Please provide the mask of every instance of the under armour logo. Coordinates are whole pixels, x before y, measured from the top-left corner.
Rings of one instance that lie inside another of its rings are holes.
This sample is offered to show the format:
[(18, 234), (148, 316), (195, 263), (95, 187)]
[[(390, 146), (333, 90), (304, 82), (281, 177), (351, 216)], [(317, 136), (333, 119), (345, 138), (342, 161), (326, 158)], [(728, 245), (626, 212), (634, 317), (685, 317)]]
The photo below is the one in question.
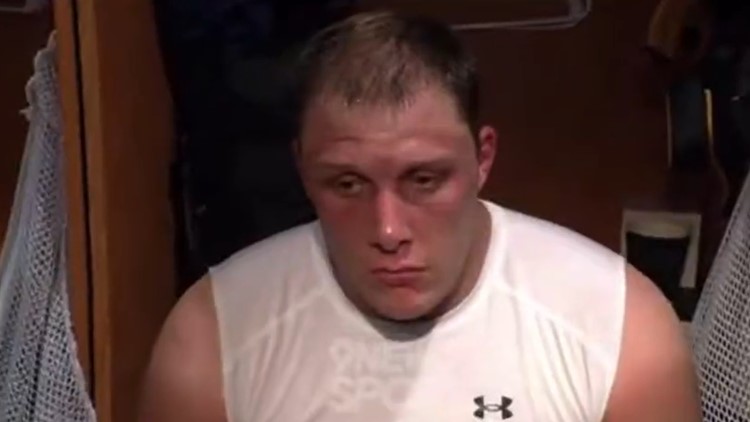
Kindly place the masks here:
[(502, 412), (501, 415), (503, 420), (510, 418), (514, 415), (509, 408), (513, 400), (510, 398), (503, 396), (500, 404), (494, 403), (490, 404), (486, 404), (483, 396), (479, 396), (474, 399), (474, 403), (479, 407), (474, 413), (474, 416), (480, 419), (484, 419), (486, 413)]

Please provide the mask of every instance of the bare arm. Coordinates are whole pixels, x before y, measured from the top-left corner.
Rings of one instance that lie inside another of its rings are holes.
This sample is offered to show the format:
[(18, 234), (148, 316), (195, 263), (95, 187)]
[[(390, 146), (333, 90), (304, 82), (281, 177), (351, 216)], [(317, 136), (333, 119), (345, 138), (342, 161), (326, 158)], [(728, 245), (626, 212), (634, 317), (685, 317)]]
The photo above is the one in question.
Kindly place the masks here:
[(222, 377), (218, 331), (210, 283), (207, 278), (196, 283), (179, 301), (167, 319), (154, 348), (150, 364), (146, 373), (138, 417), (139, 422), (227, 422), (222, 394)]
[(697, 422), (701, 421), (699, 389), (697, 379), (686, 337), (671, 306), (655, 285), (643, 275), (631, 267), (627, 273), (626, 308), (623, 341), (616, 377), (605, 416), (605, 422)]

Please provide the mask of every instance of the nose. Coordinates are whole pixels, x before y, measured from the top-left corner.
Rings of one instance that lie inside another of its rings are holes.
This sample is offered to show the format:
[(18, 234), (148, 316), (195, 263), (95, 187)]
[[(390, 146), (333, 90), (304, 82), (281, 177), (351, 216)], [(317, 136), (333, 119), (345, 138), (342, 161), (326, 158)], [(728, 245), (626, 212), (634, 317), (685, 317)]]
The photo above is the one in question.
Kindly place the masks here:
[(380, 251), (384, 253), (393, 254), (397, 253), (402, 249), (408, 246), (411, 241), (412, 234), (408, 224), (403, 202), (398, 197), (398, 196), (388, 192), (382, 192), (375, 198), (375, 211), (376, 231), (373, 246)]

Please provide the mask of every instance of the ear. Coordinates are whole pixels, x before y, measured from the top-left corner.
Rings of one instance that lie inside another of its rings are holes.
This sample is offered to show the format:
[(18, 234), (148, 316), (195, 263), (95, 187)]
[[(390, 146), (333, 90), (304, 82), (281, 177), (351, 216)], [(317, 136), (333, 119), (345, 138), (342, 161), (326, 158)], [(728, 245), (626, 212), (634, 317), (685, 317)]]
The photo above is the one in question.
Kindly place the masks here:
[(494, 162), (497, 146), (497, 134), (494, 128), (490, 126), (483, 126), (478, 133), (478, 152), (478, 190), (482, 189), (490, 173)]

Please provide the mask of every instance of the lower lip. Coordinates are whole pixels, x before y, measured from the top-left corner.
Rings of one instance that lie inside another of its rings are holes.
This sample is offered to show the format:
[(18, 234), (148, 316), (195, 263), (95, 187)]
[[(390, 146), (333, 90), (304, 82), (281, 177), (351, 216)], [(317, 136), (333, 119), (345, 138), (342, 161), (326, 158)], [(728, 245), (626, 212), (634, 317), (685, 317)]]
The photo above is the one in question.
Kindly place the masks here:
[(424, 271), (414, 271), (392, 272), (379, 271), (374, 273), (377, 279), (383, 284), (390, 287), (404, 287), (413, 286), (422, 275)]

